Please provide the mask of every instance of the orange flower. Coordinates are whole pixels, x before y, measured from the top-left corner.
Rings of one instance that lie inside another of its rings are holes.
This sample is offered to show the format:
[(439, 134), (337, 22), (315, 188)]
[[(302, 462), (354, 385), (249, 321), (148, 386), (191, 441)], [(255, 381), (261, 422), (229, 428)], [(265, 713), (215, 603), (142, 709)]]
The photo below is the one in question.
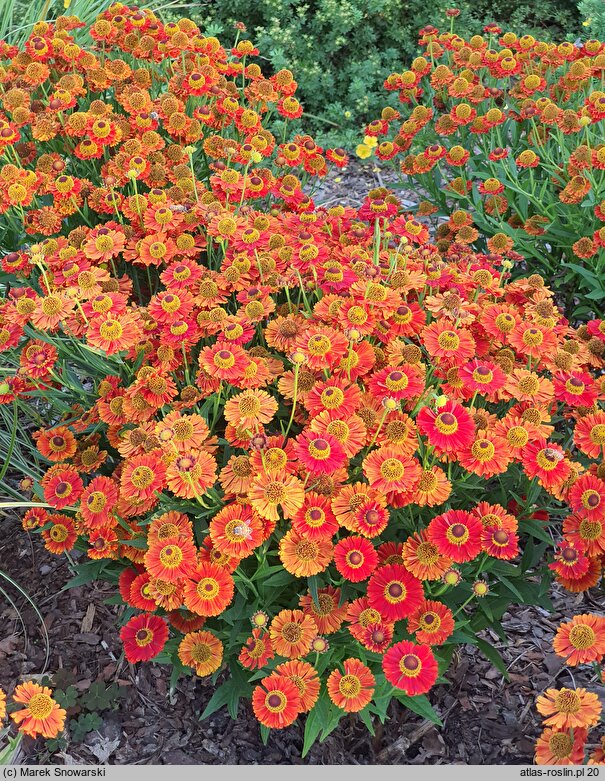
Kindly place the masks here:
[(263, 539), (261, 522), (257, 515), (248, 508), (238, 504), (234, 504), (223, 508), (210, 521), (209, 529), (210, 537), (217, 550), (234, 557), (244, 558), (262, 543)]
[(538, 712), (542, 715), (545, 726), (563, 730), (572, 729), (583, 727), (589, 728), (598, 723), (602, 708), (598, 695), (587, 691), (583, 688), (575, 689), (564, 688), (560, 690), (549, 689), (537, 699), (536, 705)]
[(184, 602), (186, 607), (193, 612), (201, 616), (216, 616), (223, 612), (232, 600), (234, 592), (234, 582), (232, 576), (223, 568), (213, 563), (201, 562), (184, 585)]
[(587, 734), (586, 729), (578, 728), (570, 731), (547, 727), (536, 742), (535, 762), (539, 765), (581, 765), (585, 757), (585, 746)]
[(441, 553), (435, 544), (427, 539), (427, 534), (424, 530), (408, 537), (403, 547), (402, 557), (405, 567), (416, 577), (421, 580), (438, 580), (452, 566), (452, 561)]
[(437, 466), (423, 470), (416, 491), (414, 499), (414, 503), (420, 506), (425, 506), (434, 507), (446, 502), (452, 492), (452, 485), (441, 468)]
[(386, 446), (372, 452), (363, 460), (363, 470), (371, 486), (377, 491), (384, 492), (394, 491), (411, 493), (416, 489), (422, 474), (422, 470), (418, 462), (413, 458), (403, 455), (397, 448)]
[(166, 467), (166, 488), (179, 497), (191, 499), (202, 496), (214, 483), (216, 479), (216, 461), (213, 456), (204, 451), (195, 452), (189, 451), (181, 453)]
[(42, 331), (53, 331), (57, 330), (59, 323), (67, 318), (75, 307), (75, 302), (66, 296), (65, 293), (59, 292), (57, 293), (52, 293), (42, 298), (38, 299), (37, 305), (31, 315), (31, 324)]
[(311, 710), (319, 697), (320, 685), (320, 680), (316, 670), (310, 663), (298, 660), (292, 660), (278, 665), (275, 670), (276, 673), (287, 678), (297, 687), (301, 699), (300, 712), (305, 713)]
[(468, 471), (486, 478), (506, 472), (511, 459), (507, 441), (491, 435), (480, 432), (472, 444), (461, 452), (459, 456), (459, 462)]
[(469, 331), (463, 328), (453, 328), (451, 323), (446, 320), (440, 320), (425, 327), (421, 336), (424, 345), (429, 355), (440, 360), (459, 366), (475, 356), (475, 342)]
[(33, 437), (41, 454), (50, 461), (57, 462), (68, 460), (74, 455), (77, 449), (77, 442), (71, 430), (64, 426), (58, 426), (52, 429), (42, 430), (34, 433)]
[(178, 646), (178, 656), (183, 664), (194, 668), (197, 675), (202, 677), (212, 674), (221, 666), (223, 655), (223, 643), (212, 633), (204, 630), (191, 632), (185, 635)]
[(106, 263), (112, 258), (117, 256), (124, 249), (125, 243), (125, 234), (108, 228), (99, 228), (92, 232), (88, 239), (83, 246), (83, 251), (86, 257), (101, 263)]
[(25, 708), (11, 713), (10, 717), (18, 726), (20, 731), (29, 736), (34, 738), (40, 735), (46, 738), (54, 738), (63, 730), (66, 717), (66, 713), (51, 696), (52, 692), (50, 688), (31, 682), (26, 682), (16, 686), (12, 697), (15, 703), (23, 704)]
[(127, 460), (120, 478), (120, 492), (126, 498), (135, 498), (139, 501), (144, 501), (151, 498), (165, 487), (166, 469), (158, 455), (154, 454), (137, 456)]
[(315, 622), (321, 634), (329, 634), (338, 631), (347, 615), (348, 602), (341, 602), (341, 590), (330, 586), (328, 586), (317, 591), (317, 601), (313, 598), (311, 594), (303, 595), (299, 598), (299, 604), (303, 611), (311, 616)]
[(226, 420), (236, 426), (253, 430), (259, 424), (269, 424), (278, 408), (277, 402), (265, 391), (254, 389), (250, 389), (236, 395), (225, 404), (224, 415)]
[(191, 540), (181, 536), (165, 538), (149, 545), (149, 549), (145, 554), (145, 566), (150, 575), (154, 578), (160, 579), (169, 583), (180, 583), (185, 577), (190, 577), (197, 564), (196, 549)]
[(291, 528), (281, 539), (279, 543), (279, 555), (285, 570), (298, 577), (310, 577), (324, 571), (332, 560), (333, 550), (333, 545), (329, 540), (321, 539), (310, 539)]
[(566, 664), (571, 666), (598, 661), (605, 655), (605, 618), (592, 614), (575, 615), (570, 621), (560, 625), (553, 641), (553, 648), (557, 654), (566, 660)]
[(141, 332), (133, 318), (128, 315), (117, 315), (105, 318), (98, 317), (89, 323), (89, 327), (86, 333), (87, 340), (89, 344), (102, 350), (108, 355), (132, 348), (141, 338)]
[(47, 521), (51, 521), (51, 526), (41, 532), (42, 537), (45, 542), (45, 547), (52, 553), (58, 555), (66, 552), (72, 550), (77, 540), (78, 534), (73, 520), (65, 515), (59, 514), (55, 514), (48, 517)]
[(357, 712), (362, 710), (371, 702), (375, 689), (375, 679), (369, 668), (356, 658), (350, 658), (343, 661), (344, 674), (337, 670), (333, 670), (328, 679), (327, 684), (328, 693), (333, 703), (338, 707), (348, 712)]
[(275, 521), (279, 519), (279, 507), (285, 519), (293, 518), (294, 513), (303, 506), (304, 494), (302, 483), (294, 476), (281, 473), (269, 475), (265, 474), (257, 475), (252, 481), (248, 495), (249, 502), (262, 518)]
[(176, 245), (172, 239), (162, 232), (148, 235), (141, 241), (138, 247), (138, 261), (143, 265), (148, 267), (152, 265), (157, 266), (169, 263), (178, 251)]
[(286, 658), (295, 658), (306, 655), (310, 651), (312, 639), (318, 634), (317, 625), (311, 616), (304, 613), (300, 610), (289, 610), (285, 609), (276, 615), (272, 621), (269, 630), (271, 642), (275, 653)]

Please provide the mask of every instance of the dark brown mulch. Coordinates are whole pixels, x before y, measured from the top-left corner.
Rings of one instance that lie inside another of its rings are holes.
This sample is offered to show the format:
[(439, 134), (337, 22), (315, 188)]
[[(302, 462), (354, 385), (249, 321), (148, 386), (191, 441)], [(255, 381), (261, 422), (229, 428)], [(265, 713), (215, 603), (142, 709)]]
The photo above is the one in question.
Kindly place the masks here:
[[(384, 187), (391, 189), (398, 184), (397, 174), (391, 169), (373, 160), (360, 161), (353, 155), (345, 169), (332, 168), (326, 176), (321, 181), (318, 188), (312, 191), (312, 196), (316, 204), (327, 207), (338, 204), (354, 208), (359, 208), (368, 192), (373, 188)], [(394, 191), (401, 200), (403, 207), (407, 209), (414, 209), (420, 199), (413, 189), (401, 189), (397, 186)]]
[[(4, 517), (0, 556), (0, 568), (26, 588), (43, 615), (50, 639), (49, 673), (72, 672), (80, 691), (86, 691), (96, 680), (122, 685), (126, 693), (115, 709), (102, 712), (103, 726), (80, 743), (72, 743), (50, 760), (57, 763), (96, 763), (103, 760), (112, 764), (299, 764), (303, 731), (300, 725), (272, 734), (266, 747), (261, 743), (258, 726), (248, 707), (241, 706), (238, 720), (232, 721), (226, 711), (219, 711), (204, 723), (198, 720), (214, 688), (202, 679), (183, 678), (170, 698), (168, 668), (149, 664), (133, 667), (122, 661), (117, 629), (118, 606), (103, 604), (112, 593), (110, 585), (98, 584), (58, 592), (70, 576), (67, 559), (48, 555), (37, 538), (29, 539), (16, 518)], [(585, 596), (558, 595), (554, 615), (539, 608), (519, 608), (506, 615), (504, 623), (511, 643), (505, 648), (495, 635), (491, 639), (499, 647), (509, 669), (509, 682), (473, 647), (462, 647), (447, 675), (450, 685), (435, 687), (430, 697), (445, 726), (437, 728), (398, 706), (390, 720), (372, 737), (355, 717), (346, 717), (323, 744), (315, 744), (305, 761), (314, 764), (507, 764), (530, 763), (539, 726), (534, 708), (535, 696), (548, 687), (586, 683), (584, 679), (561, 665), (550, 645), (559, 620), (592, 607)], [(3, 629), (0, 645), (0, 687), (10, 690), (23, 677), (43, 673), (44, 645), (36, 615), (17, 591), (3, 583), (25, 620), (28, 636), (27, 645), (15, 610), (0, 596), (0, 619)], [(31, 763), (49, 761), (43, 740), (25, 742), (22, 760)]]

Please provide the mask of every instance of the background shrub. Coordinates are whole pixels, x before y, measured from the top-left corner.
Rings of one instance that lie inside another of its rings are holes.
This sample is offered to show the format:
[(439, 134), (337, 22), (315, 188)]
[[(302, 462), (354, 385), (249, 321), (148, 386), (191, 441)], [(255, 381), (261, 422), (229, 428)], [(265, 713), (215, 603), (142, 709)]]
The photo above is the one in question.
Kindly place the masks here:
[(597, 38), (602, 41), (605, 36), (605, 4), (600, 0), (579, 0), (578, 9), (582, 21), (583, 33), (583, 37), (588, 37)]

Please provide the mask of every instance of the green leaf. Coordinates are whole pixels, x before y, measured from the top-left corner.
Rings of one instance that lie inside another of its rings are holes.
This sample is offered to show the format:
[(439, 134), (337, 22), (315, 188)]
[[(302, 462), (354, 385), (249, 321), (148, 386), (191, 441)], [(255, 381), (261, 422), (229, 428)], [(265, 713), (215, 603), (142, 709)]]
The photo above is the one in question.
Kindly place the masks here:
[(312, 598), (315, 605), (319, 607), (318, 581), (317, 575), (312, 576), (307, 578), (308, 587)]
[(271, 729), (262, 724), (259, 725), (260, 729), (260, 733), (262, 742), (266, 747), (271, 731)]
[(511, 580), (510, 580), (503, 575), (500, 575), (499, 578), (501, 583), (502, 583), (518, 598), (521, 603), (524, 603), (524, 597)]
[(199, 720), (204, 720), (222, 708), (226, 705), (230, 695), (229, 690), (229, 685), (230, 681), (227, 681), (219, 686), (214, 692), (201, 715)]
[(233, 719), (237, 718), (237, 714), (239, 706), (239, 702), (242, 697), (249, 697), (252, 691), (252, 687), (242, 669), (238, 666), (234, 666), (230, 668), (231, 674), (229, 679), (220, 686), (214, 693), (200, 717), (201, 721), (207, 718), (222, 707), (226, 706), (230, 715)]
[(54, 697), (62, 708), (67, 709), (74, 707), (78, 698), (78, 690), (74, 685), (70, 685), (65, 690), (59, 689), (55, 689)]
[(88, 713), (80, 715), (77, 719), (70, 719), (69, 726), (70, 734), (73, 741), (79, 743), (91, 732), (99, 729), (103, 724), (103, 719), (96, 713)]
[(427, 720), (438, 726), (442, 726), (442, 722), (425, 695), (410, 696), (402, 692), (395, 690), (392, 696), (399, 701), (405, 707), (421, 716)]
[(368, 705), (363, 710), (359, 711), (358, 715), (372, 736), (375, 736), (375, 732), (373, 723), (372, 718), (371, 712)]
[(485, 640), (477, 637), (476, 640), (476, 644), (482, 653), (502, 674), (506, 680), (509, 680), (509, 674), (505, 662), (498, 649)]
[(107, 560), (98, 560), (84, 563), (78, 566), (78, 574), (71, 579), (62, 587), (61, 591), (64, 591), (93, 582), (99, 579), (101, 574), (107, 568), (108, 564)]
[(301, 756), (304, 758), (315, 742), (327, 722), (331, 704), (326, 690), (324, 689), (321, 693), (316, 703), (308, 714), (305, 725), (303, 747)]
[(80, 702), (83, 707), (90, 711), (101, 711), (106, 710), (117, 705), (117, 700), (124, 696), (125, 692), (125, 688), (113, 683), (108, 686), (102, 681), (95, 681), (86, 692), (81, 695)]
[(550, 545), (554, 545), (552, 538), (544, 527), (544, 523), (532, 518), (527, 518), (525, 519), (520, 519), (519, 524), (519, 529), (521, 533), (527, 533), (537, 539)]

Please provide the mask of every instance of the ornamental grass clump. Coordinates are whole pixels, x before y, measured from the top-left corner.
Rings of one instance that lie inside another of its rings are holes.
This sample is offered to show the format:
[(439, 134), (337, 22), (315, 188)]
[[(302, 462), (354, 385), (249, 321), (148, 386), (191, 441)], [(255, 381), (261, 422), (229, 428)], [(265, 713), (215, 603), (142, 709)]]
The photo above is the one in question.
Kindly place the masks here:
[[(384, 161), (392, 160), (401, 173), (415, 180), (428, 197), (424, 212), (438, 211), (449, 220), (438, 227), (439, 246), (452, 241), (473, 245), (527, 262), (517, 273), (535, 269), (549, 278), (571, 314), (585, 320), (596, 314), (605, 293), (605, 146), (602, 139), (605, 114), (605, 43), (594, 38), (581, 44), (544, 42), (526, 34), (520, 36), (489, 23), (481, 34), (466, 38), (429, 26), (420, 31), (422, 54), (412, 61), (409, 69), (389, 75), (384, 82), (386, 90), (398, 92), (402, 110), (388, 107), (364, 129), (368, 137), (378, 139), (374, 155)], [(361, 145), (363, 156), (373, 152), (367, 143)]]
[(578, 593), (600, 582), (605, 541), (603, 322), (572, 328), (540, 275), (510, 281), (511, 261), (499, 252), (477, 253), (464, 242), (432, 245), (426, 228), (384, 187), (372, 191), (359, 209), (317, 206), (302, 183), (345, 159), (340, 150), (323, 151), (307, 136), (278, 144), (260, 122), (271, 101), (294, 111), (287, 78), (264, 79), (249, 61), (255, 47), (241, 42), (230, 56), (186, 21), (164, 26), (151, 13), (115, 5), (92, 26), (90, 48), (75, 47), (68, 32), (77, 19), (37, 26), (22, 52), (3, 48), (3, 210), (10, 230), (1, 263), (6, 287), (0, 310), (3, 373), (0, 410), (9, 430), (7, 448), (24, 475), (21, 490), (32, 489), (22, 524), (54, 554), (69, 554), (80, 584), (100, 577), (116, 584), (118, 631), (129, 663), (153, 660), (173, 667), (172, 682), (182, 675), (212, 676), (219, 685), (202, 716), (226, 705), (235, 718), (241, 698), (249, 699), (265, 736), (306, 714), (304, 751), (333, 730), (346, 712), (357, 713), (371, 731), (375, 716), (384, 722), (392, 700), (438, 722), (427, 695), (443, 678), (456, 646), (470, 642), (505, 671), (499, 652), (479, 634), (489, 625), (505, 637), (500, 618), (513, 603), (547, 605), (551, 577)]

